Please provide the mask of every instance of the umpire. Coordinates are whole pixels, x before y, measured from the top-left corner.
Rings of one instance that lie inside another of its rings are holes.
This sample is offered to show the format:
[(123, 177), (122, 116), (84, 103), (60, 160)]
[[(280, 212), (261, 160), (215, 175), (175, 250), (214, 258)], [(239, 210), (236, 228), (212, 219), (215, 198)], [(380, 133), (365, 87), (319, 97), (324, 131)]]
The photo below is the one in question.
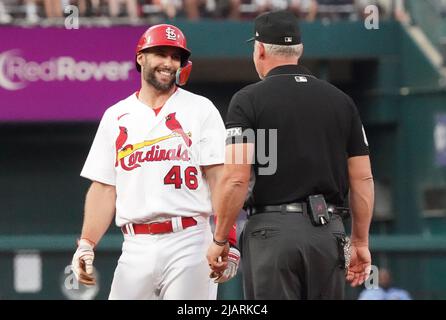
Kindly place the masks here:
[[(252, 207), (240, 240), (242, 259), (245, 299), (344, 299), (345, 278), (354, 286), (361, 285), (366, 279), (370, 270), (371, 258), (368, 246), (368, 236), (374, 201), (373, 184), (367, 139), (356, 106), (350, 97), (330, 84), (315, 77), (299, 63), (303, 48), (296, 17), (286, 10), (261, 14), (255, 21), (254, 64), (261, 81), (243, 88), (232, 97), (226, 120), (227, 132), (226, 163), (216, 196), (215, 209), (219, 223), (214, 234), (214, 241), (209, 248), (207, 257), (212, 271), (221, 272), (226, 266), (228, 248), (227, 243), (228, 234), (247, 196), (251, 178), (256, 178), (250, 199)], [(350, 214), (352, 219), (351, 245), (345, 233), (342, 217)], [(237, 153), (242, 151), (253, 157), (253, 163), (234, 163)], [(273, 160), (266, 164), (261, 157), (265, 144), (271, 160), (276, 156), (277, 168), (273, 165)], [(260, 135), (261, 128), (270, 134), (264, 143), (264, 134)], [(265, 166), (272, 166), (275, 172), (266, 170)]]

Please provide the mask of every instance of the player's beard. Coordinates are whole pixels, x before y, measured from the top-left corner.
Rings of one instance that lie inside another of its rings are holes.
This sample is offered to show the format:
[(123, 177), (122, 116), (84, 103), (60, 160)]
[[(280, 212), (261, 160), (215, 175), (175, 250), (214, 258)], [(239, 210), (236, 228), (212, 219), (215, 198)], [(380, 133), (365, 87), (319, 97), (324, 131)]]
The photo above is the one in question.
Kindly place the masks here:
[[(166, 92), (170, 90), (174, 84), (175, 80), (175, 75), (172, 71), (172, 70), (155, 67), (156, 68), (147, 68), (144, 73), (143, 75), (146, 82), (151, 85), (157, 90), (162, 92)], [(157, 78), (156, 72), (162, 70), (167, 71), (172, 74), (171, 80), (165, 83), (164, 82), (160, 82)]]

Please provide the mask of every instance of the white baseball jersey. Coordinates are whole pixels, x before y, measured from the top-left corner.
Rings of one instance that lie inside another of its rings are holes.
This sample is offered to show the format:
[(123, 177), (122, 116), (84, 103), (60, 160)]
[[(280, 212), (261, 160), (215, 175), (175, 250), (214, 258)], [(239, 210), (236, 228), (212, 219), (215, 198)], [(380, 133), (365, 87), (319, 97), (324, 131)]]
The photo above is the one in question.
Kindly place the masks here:
[(101, 121), (93, 143), (80, 176), (103, 183), (116, 186), (117, 197), (116, 206), (116, 225), (121, 226), (128, 223), (143, 223), (173, 216), (192, 216), (201, 215), (208, 216), (212, 214), (209, 188), (199, 166), (204, 166), (224, 163), (225, 129), (223, 121), (218, 111), (211, 101), (206, 98), (179, 88), (165, 103), (158, 115), (150, 107), (139, 101), (135, 93), (107, 109)]

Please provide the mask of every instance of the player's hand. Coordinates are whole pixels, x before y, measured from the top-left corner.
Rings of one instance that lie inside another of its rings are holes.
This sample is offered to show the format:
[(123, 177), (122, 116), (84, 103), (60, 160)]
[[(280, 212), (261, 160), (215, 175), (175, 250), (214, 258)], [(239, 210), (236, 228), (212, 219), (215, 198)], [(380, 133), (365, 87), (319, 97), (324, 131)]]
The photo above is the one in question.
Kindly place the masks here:
[(96, 281), (93, 274), (94, 246), (91, 242), (85, 239), (81, 239), (78, 243), (78, 247), (73, 257), (71, 267), (74, 274), (77, 280), (81, 283), (87, 285), (95, 285)]
[(233, 278), (237, 273), (238, 268), (239, 266), (240, 258), (240, 254), (239, 250), (235, 247), (231, 246), (229, 250), (228, 257), (228, 263), (226, 268), (221, 275), (214, 280), (214, 282), (218, 283), (222, 283), (227, 281)]
[(228, 263), (229, 243), (223, 246), (220, 246), (212, 242), (208, 250), (207, 254), (207, 258), (211, 272), (212, 270), (210, 277), (213, 278), (221, 276), (224, 271), (226, 270)]
[(362, 245), (356, 244), (352, 242), (351, 247), (351, 255), (350, 264), (347, 271), (346, 280), (351, 283), (351, 286), (354, 287), (362, 284), (366, 281), (369, 276), (371, 269), (371, 255), (369, 250), (368, 245)]

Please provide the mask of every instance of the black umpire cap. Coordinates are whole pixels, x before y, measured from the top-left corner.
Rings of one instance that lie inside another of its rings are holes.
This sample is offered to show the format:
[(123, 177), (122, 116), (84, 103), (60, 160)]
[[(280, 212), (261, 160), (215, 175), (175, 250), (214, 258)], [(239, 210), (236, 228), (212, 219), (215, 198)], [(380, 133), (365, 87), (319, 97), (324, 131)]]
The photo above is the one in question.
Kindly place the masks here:
[(267, 12), (260, 15), (255, 19), (255, 36), (247, 41), (252, 41), (256, 40), (263, 43), (281, 45), (296, 45), (301, 43), (301, 37), (297, 19), (295, 15), (289, 11), (285, 10), (281, 10), (279, 11)]

